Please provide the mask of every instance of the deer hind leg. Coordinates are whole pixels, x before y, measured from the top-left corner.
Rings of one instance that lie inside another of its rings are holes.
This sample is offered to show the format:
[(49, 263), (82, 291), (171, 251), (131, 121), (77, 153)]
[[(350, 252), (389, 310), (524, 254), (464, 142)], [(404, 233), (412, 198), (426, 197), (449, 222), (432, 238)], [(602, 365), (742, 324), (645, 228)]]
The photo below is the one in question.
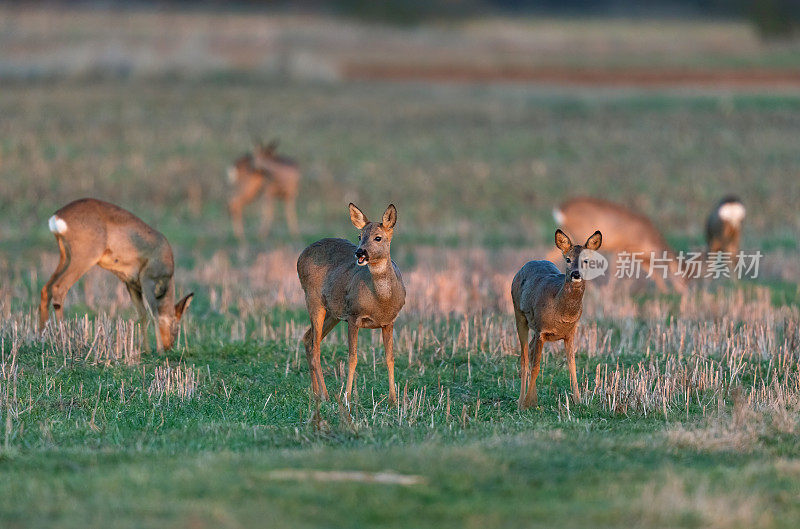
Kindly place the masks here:
[(66, 295), (72, 286), (91, 268), (98, 263), (102, 255), (102, 251), (97, 251), (93, 249), (72, 248), (65, 242), (60, 242), (60, 247), (63, 243), (65, 253), (67, 257), (67, 262), (62, 272), (56, 279), (51, 279), (50, 292), (53, 306), (58, 320), (63, 319), (63, 305)]
[(53, 285), (63, 273), (69, 264), (69, 254), (64, 244), (62, 239), (58, 236), (57, 241), (60, 253), (60, 260), (55, 270), (41, 292), (41, 300), (39, 310), (39, 331), (43, 331), (49, 316), (49, 306), (52, 299), (52, 289)]
[(346, 402), (349, 407), (351, 400), (351, 391), (358, 358), (357, 355), (357, 348), (359, 327), (352, 322), (348, 322), (348, 375), (346, 384), (345, 395)]
[(580, 401), (580, 393), (577, 380), (575, 356), (575, 345), (574, 343), (575, 331), (567, 337), (564, 341), (567, 361), (569, 372), (572, 395), (572, 400), (574, 404), (578, 404)]
[(529, 348), (528, 341), (529, 329), (526, 316), (515, 308), (515, 313), (516, 327), (521, 349), (520, 358), (520, 375), (521, 383), (520, 394), (518, 402), (519, 409), (523, 409), (527, 381), (529, 374)]
[(312, 390), (315, 395), (319, 395), (319, 386), (315, 371), (315, 363), (313, 359), (314, 330), (312, 325), (306, 332), (303, 337), (303, 343), (306, 351), (306, 355), (312, 386)]
[(387, 366), (389, 386), (389, 398), (392, 403), (396, 403), (397, 400), (395, 388), (394, 365), (393, 340), (393, 323), (392, 323), (382, 328), (382, 334), (385, 350), (385, 354)]
[(296, 202), (295, 198), (290, 198), (285, 201), (284, 206), (284, 210), (286, 218), (288, 228), (291, 234), (295, 238), (299, 236), (299, 231), (296, 208)]
[(544, 342), (540, 334), (536, 332), (529, 346), (531, 353), (533, 357), (530, 375), (528, 381), (528, 385), (523, 408), (535, 407), (538, 403), (538, 397), (536, 385), (537, 379), (539, 373)]
[(320, 349), (322, 340), (336, 327), (340, 320), (327, 314), (323, 322), (322, 331), (317, 348), (317, 352), (315, 360), (316, 362), (316, 371), (318, 375), (320, 383), (320, 388), (324, 399), (328, 399), (328, 394), (324, 380), (321, 364), (321, 360)]
[(311, 321), (311, 326), (304, 336), (304, 343), (306, 350), (306, 355), (312, 382), (312, 389), (315, 395), (323, 400), (328, 400), (328, 395), (323, 376), (320, 359), (321, 351), (321, 340), (335, 327), (339, 320), (331, 316), (327, 315), (326, 310), (321, 306), (316, 309), (309, 309), (309, 313)]

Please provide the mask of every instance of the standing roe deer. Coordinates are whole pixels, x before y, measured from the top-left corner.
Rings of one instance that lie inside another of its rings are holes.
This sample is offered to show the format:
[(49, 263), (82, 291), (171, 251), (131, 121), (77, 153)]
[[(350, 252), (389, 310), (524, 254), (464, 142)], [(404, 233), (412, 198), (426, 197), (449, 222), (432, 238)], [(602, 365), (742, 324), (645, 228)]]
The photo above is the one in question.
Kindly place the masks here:
[(264, 200), (260, 233), (263, 237), (268, 235), (272, 224), (275, 199), (283, 201), (284, 212), (290, 233), (296, 237), (299, 233), (296, 210), (296, 203), (301, 175), (296, 162), (276, 154), (277, 142), (273, 142), (268, 145), (257, 145), (253, 155), (245, 155), (236, 160), (227, 170), (228, 180), (236, 185), (236, 189), (228, 204), (235, 235), (241, 239), (245, 236), (242, 217), (245, 206), (254, 201), (264, 191)]
[(384, 213), (380, 223), (371, 222), (352, 202), (349, 206), (351, 221), (360, 232), (358, 247), (346, 240), (330, 238), (320, 240), (307, 247), (299, 256), (297, 264), (298, 275), (305, 294), (311, 325), (303, 337), (314, 394), (324, 400), (328, 398), (320, 361), (320, 345), (325, 336), (342, 320), (348, 323), (348, 374), (345, 395), (348, 406), (357, 362), (357, 341), (359, 328), (381, 329), (388, 372), (390, 401), (396, 402), (394, 373), (393, 336), (394, 321), (405, 302), (405, 287), (399, 270), (390, 257), (390, 245), (397, 218), (396, 207), (390, 204)]
[[(603, 233), (604, 249), (611, 252), (637, 254), (635, 258), (641, 260), (641, 271), (647, 272), (651, 264), (651, 256), (660, 259), (666, 254), (670, 281), (679, 293), (684, 294), (687, 290), (685, 277), (680, 273), (674, 252), (659, 231), (647, 217), (622, 205), (601, 199), (586, 197), (579, 197), (566, 201), (553, 211), (553, 216), (558, 226), (573, 237), (579, 240), (598, 229)], [(654, 269), (652, 277), (661, 293), (668, 291), (662, 274)], [(552, 262), (557, 262), (558, 256), (555, 249), (546, 257)]]
[(742, 225), (746, 212), (744, 205), (738, 197), (731, 195), (721, 200), (710, 214), (706, 223), (706, 239), (708, 246), (708, 252), (729, 252), (733, 257), (738, 253), (741, 235)]
[[(569, 371), (573, 402), (579, 402), (580, 396), (577, 380), (575, 360), (575, 334), (582, 312), (582, 301), (586, 284), (580, 269), (580, 254), (584, 249), (597, 250), (604, 241), (600, 231), (596, 231), (587, 240), (584, 246), (573, 245), (569, 237), (559, 229), (555, 233), (555, 243), (566, 262), (566, 274), (561, 274), (557, 267), (548, 260), (531, 261), (524, 265), (513, 279), (511, 290), (518, 336), (521, 348), (520, 363), (521, 387), (518, 408), (523, 409), (536, 406), (537, 400), (536, 380), (539, 373), (543, 346), (545, 342), (563, 340)], [(533, 336), (529, 345), (528, 340), (529, 330), (533, 331)]]
[(148, 350), (147, 330), (151, 320), (155, 323), (157, 350), (170, 349), (178, 335), (180, 319), (187, 309), (193, 297), (192, 292), (175, 304), (173, 279), (174, 265), (172, 249), (164, 236), (131, 213), (115, 205), (92, 198), (85, 198), (74, 201), (60, 209), (49, 219), (49, 228), (54, 234), (60, 250), (60, 263), (41, 292), (40, 315), (40, 330), (43, 330), (49, 316), (49, 307), (51, 300), (58, 320), (63, 319), (63, 304), (70, 287), (93, 266), (97, 265), (113, 273), (124, 283), (136, 308), (141, 326), (141, 345)]

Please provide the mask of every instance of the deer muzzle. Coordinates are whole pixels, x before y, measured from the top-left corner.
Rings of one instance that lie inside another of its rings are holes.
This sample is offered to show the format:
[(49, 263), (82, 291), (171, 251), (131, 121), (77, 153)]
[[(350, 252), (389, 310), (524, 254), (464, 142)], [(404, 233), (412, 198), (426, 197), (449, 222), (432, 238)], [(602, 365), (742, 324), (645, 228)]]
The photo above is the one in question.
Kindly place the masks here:
[(368, 264), (369, 260), (368, 254), (366, 250), (362, 248), (358, 248), (355, 253), (356, 260), (358, 265), (361, 266)]

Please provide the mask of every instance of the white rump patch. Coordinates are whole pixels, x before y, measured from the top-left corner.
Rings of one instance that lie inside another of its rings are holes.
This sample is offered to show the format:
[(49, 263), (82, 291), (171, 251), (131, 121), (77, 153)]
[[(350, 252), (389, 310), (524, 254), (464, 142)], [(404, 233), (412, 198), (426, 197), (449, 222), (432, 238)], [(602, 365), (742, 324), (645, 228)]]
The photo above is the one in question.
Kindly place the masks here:
[(565, 216), (563, 212), (559, 209), (555, 207), (552, 211), (552, 214), (555, 221), (559, 226), (563, 226), (565, 220)]
[(741, 223), (745, 217), (746, 210), (743, 204), (736, 202), (722, 204), (719, 209), (718, 212), (719, 217), (724, 221), (737, 225)]
[(231, 184), (235, 183), (237, 179), (237, 172), (235, 167), (231, 166), (229, 166), (226, 171), (228, 180)]
[(67, 230), (67, 225), (65, 221), (57, 216), (54, 215), (49, 218), (48, 225), (51, 232), (59, 234), (64, 234)]

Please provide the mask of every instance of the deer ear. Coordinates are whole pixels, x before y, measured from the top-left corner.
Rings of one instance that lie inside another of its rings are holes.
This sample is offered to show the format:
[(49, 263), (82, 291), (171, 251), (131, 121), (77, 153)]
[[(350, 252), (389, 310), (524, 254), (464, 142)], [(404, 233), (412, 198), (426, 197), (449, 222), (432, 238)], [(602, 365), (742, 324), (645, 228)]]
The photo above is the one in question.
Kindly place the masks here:
[(396, 207), (391, 203), (387, 208), (383, 215), (382, 222), (383, 227), (389, 229), (393, 229), (396, 223), (397, 219), (397, 214)]
[(358, 208), (352, 203), (349, 204), (350, 217), (353, 224), (359, 230), (364, 228), (369, 221), (362, 211)]
[(193, 299), (194, 293), (190, 293), (178, 302), (175, 306), (175, 315), (178, 320), (180, 320), (182, 316), (188, 308), (191, 303), (192, 299)]
[(584, 247), (590, 250), (595, 250), (599, 249), (602, 243), (602, 235), (598, 229), (593, 235), (588, 238)]
[(557, 229), (555, 233), (555, 243), (558, 248), (564, 253), (568, 252), (572, 246), (572, 243), (569, 237), (561, 230)]

